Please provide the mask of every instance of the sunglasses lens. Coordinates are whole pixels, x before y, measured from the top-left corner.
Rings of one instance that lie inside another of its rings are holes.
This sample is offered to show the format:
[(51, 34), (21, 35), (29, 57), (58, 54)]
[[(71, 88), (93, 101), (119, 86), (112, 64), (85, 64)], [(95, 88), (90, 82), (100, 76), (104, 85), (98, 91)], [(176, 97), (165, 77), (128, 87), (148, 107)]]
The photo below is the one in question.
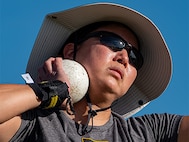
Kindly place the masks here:
[(130, 64), (131, 64), (138, 70), (142, 67), (143, 63), (143, 58), (139, 51), (137, 51), (137, 50), (133, 48), (134, 49), (130, 50), (129, 55), (129, 60)]
[(102, 44), (108, 47), (114, 51), (116, 52), (117, 51), (121, 51), (125, 46), (125, 42), (124, 42), (121, 40), (111, 36), (102, 36), (100, 39), (101, 44)]

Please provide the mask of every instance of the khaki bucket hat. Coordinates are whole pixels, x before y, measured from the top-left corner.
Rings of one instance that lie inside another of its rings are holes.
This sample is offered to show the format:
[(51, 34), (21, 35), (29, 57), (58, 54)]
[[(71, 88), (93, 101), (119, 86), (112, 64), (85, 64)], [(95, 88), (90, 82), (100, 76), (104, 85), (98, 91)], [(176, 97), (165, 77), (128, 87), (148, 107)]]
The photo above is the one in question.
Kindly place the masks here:
[(141, 52), (144, 58), (144, 63), (142, 67), (138, 72), (138, 75), (134, 83), (126, 94), (121, 98), (114, 103), (112, 109), (121, 115), (126, 118), (134, 114), (140, 110), (145, 106), (152, 100), (156, 98), (161, 95), (166, 88), (170, 80), (172, 73), (172, 62), (170, 54), (167, 46), (160, 32), (153, 22), (146, 17), (140, 13), (134, 10), (124, 6), (116, 4), (110, 3), (96, 3), (77, 7), (67, 10), (49, 14), (46, 16), (36, 39), (34, 46), (29, 59), (26, 71), (35, 79), (37, 76), (37, 70), (43, 63), (47, 59), (52, 56), (56, 56), (71, 33), (72, 33), (82, 27), (95, 22), (104, 21), (114, 21), (122, 23), (128, 26), (135, 32), (138, 37), (140, 44)]

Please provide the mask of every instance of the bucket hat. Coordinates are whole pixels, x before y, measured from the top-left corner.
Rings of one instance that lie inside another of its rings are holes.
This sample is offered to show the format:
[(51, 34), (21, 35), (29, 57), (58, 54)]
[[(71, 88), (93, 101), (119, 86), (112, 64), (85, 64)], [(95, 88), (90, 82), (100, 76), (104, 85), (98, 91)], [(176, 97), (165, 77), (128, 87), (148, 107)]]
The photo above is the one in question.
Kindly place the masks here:
[(144, 63), (142, 67), (138, 72), (137, 78), (126, 94), (122, 97), (114, 102), (111, 109), (126, 118), (134, 114), (140, 110), (145, 106), (151, 101), (161, 95), (166, 88), (170, 80), (172, 73), (172, 62), (171, 58), (170, 53), (162, 35), (159, 30), (154, 23), (145, 16), (138, 12), (125, 6), (117, 4), (109, 3), (95, 3), (81, 6), (63, 11), (47, 14), (44, 20), (33, 47), (27, 66), (26, 71), (35, 79), (37, 76), (37, 70), (49, 57), (56, 56), (69, 36), (69, 35), (80, 28), (89, 24), (101, 21), (114, 21), (122, 23), (126, 25), (134, 31), (138, 38), (140, 43), (141, 54), (142, 54), (144, 59)]

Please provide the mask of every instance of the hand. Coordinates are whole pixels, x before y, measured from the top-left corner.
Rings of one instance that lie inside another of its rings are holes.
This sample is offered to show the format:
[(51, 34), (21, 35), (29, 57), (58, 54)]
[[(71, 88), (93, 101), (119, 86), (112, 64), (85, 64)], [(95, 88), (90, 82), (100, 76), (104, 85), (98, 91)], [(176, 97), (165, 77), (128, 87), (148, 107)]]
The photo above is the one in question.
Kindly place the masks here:
[(54, 58), (53, 57), (49, 58), (49, 59), (45, 61), (44, 65), (38, 69), (38, 80), (39, 82), (43, 81), (52, 80), (59, 80), (63, 82), (67, 82), (66, 83), (68, 86), (69, 87), (68, 90), (70, 93), (70, 83), (64, 71), (62, 64), (62, 59), (63, 58), (59, 57)]

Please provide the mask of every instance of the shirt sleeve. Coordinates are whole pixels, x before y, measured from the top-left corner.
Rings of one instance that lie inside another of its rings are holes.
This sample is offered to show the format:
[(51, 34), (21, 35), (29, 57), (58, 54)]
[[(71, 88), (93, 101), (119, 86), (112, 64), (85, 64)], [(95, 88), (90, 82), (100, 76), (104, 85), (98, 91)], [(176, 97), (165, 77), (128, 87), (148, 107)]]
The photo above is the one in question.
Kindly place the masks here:
[(30, 142), (31, 140), (31, 142), (35, 140), (35, 132), (39, 130), (37, 127), (38, 127), (36, 119), (36, 112), (33, 110), (29, 111), (28, 111), (22, 114), (21, 118), (22, 118), (21, 126), (20, 127), (16, 133), (12, 138), (10, 141), (11, 142), (19, 141), (20, 142), (26, 142), (24, 141)]
[(149, 139), (154, 140), (158, 142), (177, 142), (179, 128), (182, 117), (183, 116), (177, 115), (173, 115), (165, 113), (163, 114), (157, 114), (145, 115), (140, 117), (134, 118), (132, 118), (128, 121), (132, 124), (134, 124), (134, 129), (139, 132), (137, 133), (142, 133), (142, 135)]

